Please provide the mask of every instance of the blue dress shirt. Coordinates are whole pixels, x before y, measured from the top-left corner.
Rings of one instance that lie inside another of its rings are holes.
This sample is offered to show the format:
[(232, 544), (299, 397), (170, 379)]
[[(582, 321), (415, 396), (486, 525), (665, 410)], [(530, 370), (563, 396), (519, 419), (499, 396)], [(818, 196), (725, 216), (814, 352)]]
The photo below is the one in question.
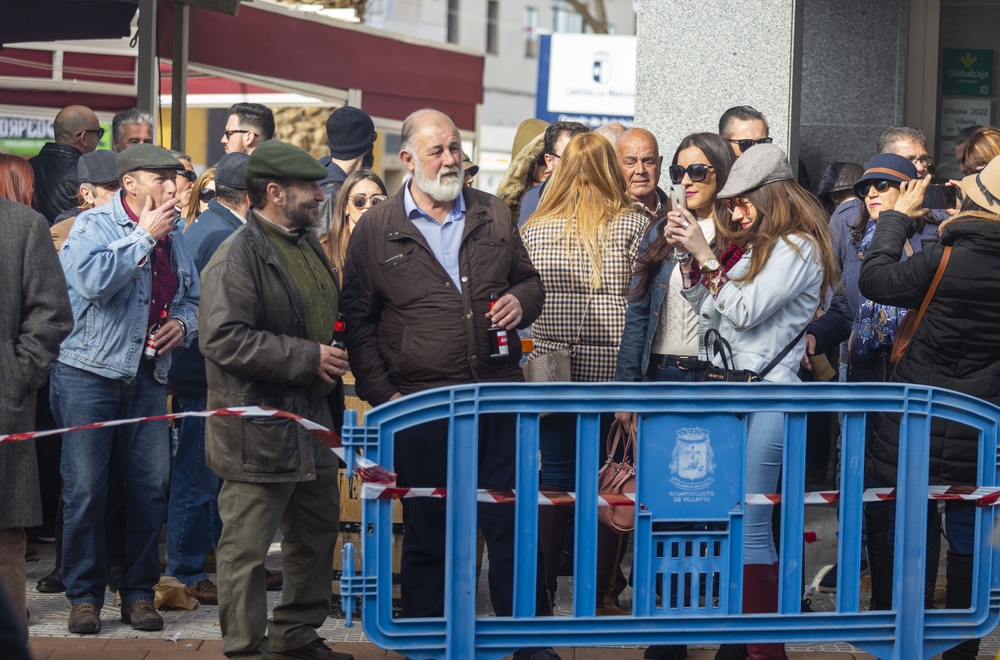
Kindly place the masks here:
[(416, 203), (410, 191), (411, 180), (404, 185), (404, 208), (408, 217), (423, 235), (436, 259), (442, 266), (452, 280), (458, 291), (463, 291), (460, 280), (459, 253), (465, 226), (466, 212), (464, 196), (460, 194), (444, 222), (440, 223), (420, 208)]

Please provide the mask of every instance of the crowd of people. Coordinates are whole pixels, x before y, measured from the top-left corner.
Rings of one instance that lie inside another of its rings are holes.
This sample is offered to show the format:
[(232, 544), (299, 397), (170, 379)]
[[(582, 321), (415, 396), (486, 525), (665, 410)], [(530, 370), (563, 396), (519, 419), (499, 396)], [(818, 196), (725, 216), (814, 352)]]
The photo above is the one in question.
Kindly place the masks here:
[[(922, 131), (903, 125), (885, 129), (868, 164), (832, 163), (814, 195), (770, 136), (766, 118), (749, 105), (727, 109), (716, 133), (690, 133), (675, 148), (661, 187), (663, 161), (655, 135), (645, 129), (525, 120), (517, 130), (508, 170), (495, 197), (469, 185), (475, 172), (452, 120), (434, 109), (415, 111), (402, 125), (400, 158), (411, 177), (394, 196), (371, 167), (376, 134), (371, 117), (358, 108), (340, 107), (326, 121), (330, 155), (318, 161), (298, 147), (274, 139), (275, 117), (265, 106), (243, 103), (231, 107), (219, 162), (197, 175), (190, 156), (154, 145), (153, 117), (132, 108), (114, 116), (111, 151), (95, 151), (103, 130), (91, 109), (70, 105), (54, 120), (55, 139), (30, 160), (0, 154), (0, 295), (9, 311), (0, 322), (0, 434), (166, 414), (169, 394), (182, 412), (251, 405), (282, 408), (337, 432), (344, 410), (343, 376), (351, 370), (358, 397), (375, 406), (430, 388), (474, 382), (519, 382), (534, 361), (570, 348), (569, 379), (580, 382), (703, 381), (719, 366), (718, 346), (731, 347), (731, 370), (765, 381), (908, 382), (946, 387), (1000, 404), (1000, 129), (980, 126), (962, 133), (955, 151), (966, 178), (946, 184), (959, 193), (956, 208), (928, 210), (924, 200), (934, 169)], [(235, 658), (349, 659), (316, 635), (330, 610), (330, 575), (340, 516), (337, 458), (316, 436), (289, 419), (216, 416), (183, 418), (173, 447), (166, 421), (84, 429), (60, 437), (0, 445), (0, 580), (25, 633), (25, 541), (56, 542), (56, 569), (37, 583), (38, 591), (67, 593), (70, 633), (98, 634), (107, 591), (118, 593), (121, 621), (143, 632), (163, 629), (152, 591), (165, 571), (202, 604), (218, 606), (225, 655)], [(445, 501), (438, 499), (403, 499), (402, 617), (435, 617), (445, 613)], [(746, 511), (742, 608), (747, 613), (776, 612), (779, 575), (770, 507), (752, 506)], [(394, 467), (400, 487), (446, 487), (448, 421), (427, 422), (395, 434)], [(488, 550), (490, 599), (496, 616), (513, 614), (514, 508), (480, 503), (477, 520)], [(946, 503), (947, 607), (968, 607), (973, 578), (974, 503)], [(782, 413), (760, 412), (747, 419), (746, 490), (777, 493), (784, 438)], [(479, 417), (479, 487), (512, 489), (516, 479), (516, 415), (490, 414)], [(936, 420), (932, 428), (930, 484), (976, 484), (978, 440), (967, 427)], [(541, 490), (574, 491), (577, 472), (575, 416), (554, 414), (540, 420)], [(866, 558), (872, 573), (872, 610), (892, 607), (893, 504), (866, 504)], [(540, 508), (536, 615), (553, 614), (570, 508)], [(597, 541), (597, 613), (619, 616), (625, 536), (600, 523)], [(868, 416), (866, 478), (869, 486), (895, 485), (899, 415)], [(782, 644), (726, 644), (716, 659), (786, 659)], [(934, 296), (901, 359), (893, 361), (893, 346), (908, 310), (919, 307), (930, 290)], [(808, 468), (825, 476), (837, 418), (827, 417)], [(638, 415), (626, 410), (601, 415), (601, 433), (635, 430)], [(280, 529), (283, 572), (265, 569), (265, 556)], [(682, 660), (686, 646), (647, 648), (645, 658)], [(979, 643), (974, 639), (944, 653), (946, 660), (974, 659)], [(929, 549), (939, 547), (941, 526), (937, 506), (929, 506)], [(515, 652), (516, 660), (559, 660), (550, 647)], [(939, 557), (928, 550), (928, 604)], [(269, 619), (265, 591), (283, 590)], [(158, 547), (166, 524), (166, 567), (161, 571)], [(214, 552), (216, 583), (204, 568)], [(528, 355), (514, 333), (532, 337)], [(499, 350), (497, 330), (514, 339)]]

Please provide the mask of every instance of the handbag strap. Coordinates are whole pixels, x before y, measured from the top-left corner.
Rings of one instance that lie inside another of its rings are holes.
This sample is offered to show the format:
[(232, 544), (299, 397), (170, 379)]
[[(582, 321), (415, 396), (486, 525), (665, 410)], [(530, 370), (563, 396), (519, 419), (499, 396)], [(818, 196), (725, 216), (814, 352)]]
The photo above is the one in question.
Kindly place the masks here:
[(763, 370), (758, 373), (758, 377), (762, 380), (775, 366), (777, 366), (792, 349), (803, 337), (806, 333), (806, 328), (803, 328), (781, 352), (765, 366)]
[(917, 314), (913, 327), (912, 337), (915, 333), (938, 287), (951, 256), (952, 249), (952, 245), (946, 245), (944, 250), (930, 287), (926, 293)]

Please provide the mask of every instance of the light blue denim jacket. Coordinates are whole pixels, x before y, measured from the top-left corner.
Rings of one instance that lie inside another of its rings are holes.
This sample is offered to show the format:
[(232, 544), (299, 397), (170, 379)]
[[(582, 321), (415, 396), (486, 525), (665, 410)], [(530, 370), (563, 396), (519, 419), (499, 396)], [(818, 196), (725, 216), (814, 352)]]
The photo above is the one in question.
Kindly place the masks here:
[[(653, 339), (660, 321), (660, 314), (669, 312), (663, 306), (672, 275), (677, 264), (668, 260), (664, 260), (646, 293), (642, 299), (630, 302), (626, 313), (625, 324), (620, 344), (614, 377), (614, 381), (641, 382), (648, 368)], [(711, 301), (705, 301), (705, 307), (699, 315), (698, 347), (700, 359), (707, 359), (704, 344), (705, 333), (711, 328), (712, 310)], [(639, 259), (642, 259), (651, 242), (655, 239), (665, 219), (660, 219), (651, 226), (639, 247)], [(633, 277), (631, 285), (632, 290), (637, 285), (638, 277)]]
[[(787, 346), (811, 321), (820, 305), (823, 273), (817, 248), (811, 240), (790, 234), (786, 239), (778, 239), (762, 270), (749, 282), (734, 281), (749, 272), (751, 253), (749, 248), (729, 272), (729, 281), (720, 290), (717, 298), (713, 298), (705, 286), (700, 283), (682, 292), (697, 312), (704, 313), (706, 300), (714, 307), (712, 323), (732, 346), (735, 368), (759, 372)], [(805, 350), (804, 335), (763, 380), (774, 382), (799, 382), (798, 367)], [(721, 359), (717, 355), (715, 363), (721, 367)]]
[[(146, 338), (152, 280), (149, 256), (156, 243), (151, 234), (138, 226), (129, 219), (120, 194), (116, 194), (110, 203), (84, 212), (78, 216), (60, 254), (60, 261), (65, 274), (74, 316), (74, 329), (61, 346), (59, 362), (113, 379), (130, 380), (136, 375)], [(176, 226), (170, 233), (171, 264), (180, 285), (170, 307), (170, 317), (180, 319), (188, 328), (183, 346), (188, 347), (196, 334), (200, 285), (194, 263), (181, 238), (180, 229)], [(169, 351), (157, 360), (155, 375), (158, 382), (166, 384), (171, 358)]]

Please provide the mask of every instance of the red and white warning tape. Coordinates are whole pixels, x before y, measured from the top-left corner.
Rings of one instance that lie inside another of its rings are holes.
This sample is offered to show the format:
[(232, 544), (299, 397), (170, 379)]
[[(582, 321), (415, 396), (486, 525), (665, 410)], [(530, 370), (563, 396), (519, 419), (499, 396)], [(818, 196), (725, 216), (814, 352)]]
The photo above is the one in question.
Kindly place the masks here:
[[(342, 460), (346, 460), (346, 455), (339, 435), (323, 426), (295, 414), (280, 410), (255, 406), (247, 406), (200, 411), (192, 411), (154, 416), (98, 422), (69, 428), (0, 435), (0, 443), (17, 441), (73, 432), (83, 430), (112, 427), (145, 422), (178, 419), (193, 417), (235, 417), (284, 418), (293, 420), (306, 429), (332, 450)], [(366, 481), (385, 483), (395, 483), (395, 475), (372, 461), (358, 454), (354, 454), (358, 474)]]
[[(89, 429), (112, 427), (152, 421), (179, 419), (190, 417), (276, 417), (294, 420), (323, 442), (342, 460), (346, 460), (346, 455), (339, 435), (321, 425), (289, 412), (255, 406), (248, 406), (199, 411), (193, 411), (146, 417), (101, 422), (68, 428), (0, 435), (0, 443), (43, 437)], [(446, 488), (404, 488), (395, 486), (396, 474), (358, 454), (354, 455), (358, 474), (364, 482), (361, 491), (361, 499), (401, 499), (418, 497), (445, 498), (447, 494)], [(948, 486), (928, 486), (928, 500), (974, 501), (979, 506), (993, 506), (1000, 503), (1000, 487)], [(517, 494), (514, 489), (478, 489), (477, 501), (485, 503), (513, 503)], [(538, 494), (538, 505), (572, 506), (576, 501), (575, 493), (562, 491), (543, 491)], [(805, 505), (836, 504), (840, 499), (840, 491), (819, 491), (805, 493)], [(867, 488), (862, 495), (864, 503), (896, 500), (896, 488)], [(635, 494), (598, 495), (598, 506), (635, 506)], [(746, 505), (767, 505), (781, 503), (781, 494), (748, 494)]]
[[(940, 500), (959, 500), (976, 502), (980, 506), (994, 506), (1000, 501), (1000, 487), (945, 486), (929, 486), (927, 499)], [(383, 483), (363, 483), (360, 495), (361, 499), (402, 499), (418, 497), (443, 498), (447, 497), (447, 488), (409, 488), (397, 487)], [(477, 501), (483, 503), (513, 503), (517, 497), (514, 489), (478, 489)], [(538, 505), (573, 506), (576, 500), (575, 493), (546, 491), (538, 494)], [(840, 501), (840, 491), (820, 491), (805, 493), (805, 505), (833, 504)], [(874, 502), (896, 500), (896, 488), (869, 488), (863, 492), (863, 502)], [(598, 506), (634, 506), (636, 496), (632, 494), (598, 495)], [(781, 494), (748, 494), (746, 505), (772, 505), (781, 503)]]

